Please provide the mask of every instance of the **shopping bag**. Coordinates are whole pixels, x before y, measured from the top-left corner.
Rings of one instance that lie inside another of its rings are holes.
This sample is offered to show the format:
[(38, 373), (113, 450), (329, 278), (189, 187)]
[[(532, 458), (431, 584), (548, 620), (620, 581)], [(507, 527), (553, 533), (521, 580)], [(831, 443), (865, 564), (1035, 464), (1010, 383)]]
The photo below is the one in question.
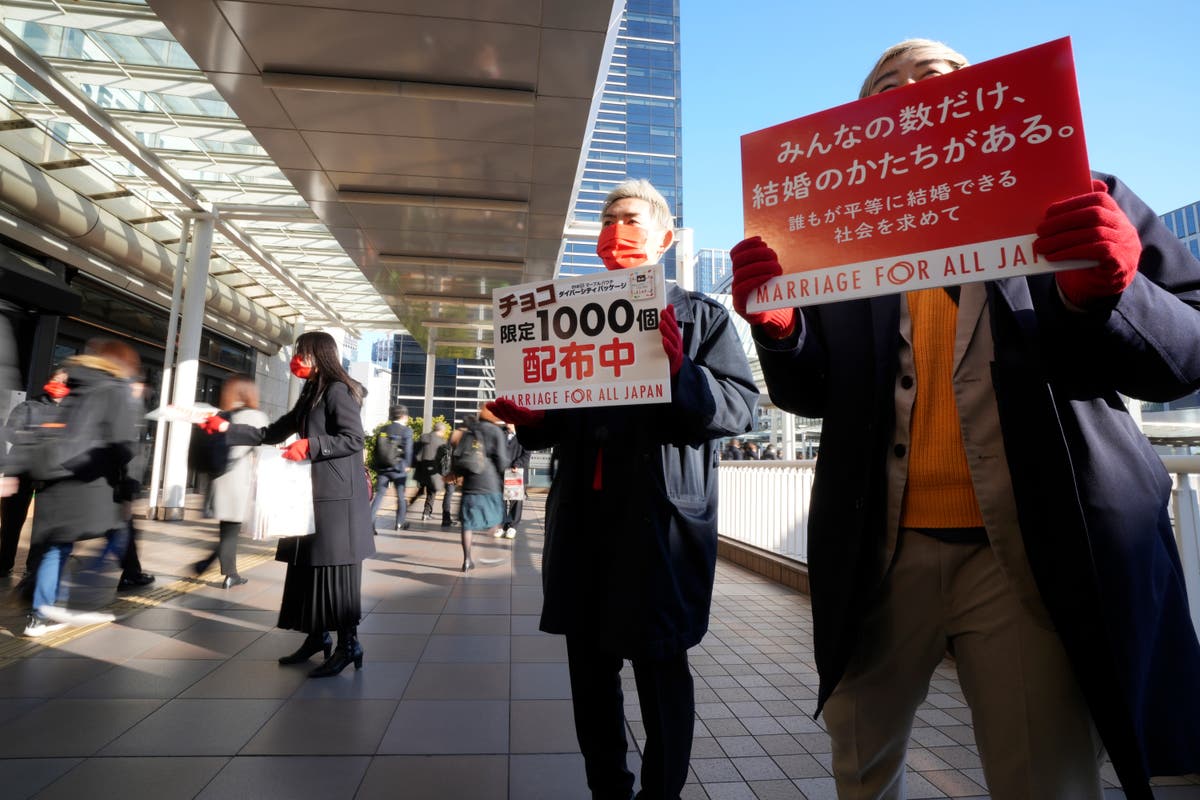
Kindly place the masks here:
[(262, 454), (255, 471), (255, 481), (250, 519), (252, 538), (256, 540), (267, 540), (282, 537), (303, 536), (315, 533), (315, 516), (312, 498), (311, 461), (290, 461), (268, 450)]
[(525, 498), (525, 489), (524, 485), (523, 474), (520, 469), (512, 468), (505, 473), (504, 478), (503, 496), (505, 501), (523, 501)]

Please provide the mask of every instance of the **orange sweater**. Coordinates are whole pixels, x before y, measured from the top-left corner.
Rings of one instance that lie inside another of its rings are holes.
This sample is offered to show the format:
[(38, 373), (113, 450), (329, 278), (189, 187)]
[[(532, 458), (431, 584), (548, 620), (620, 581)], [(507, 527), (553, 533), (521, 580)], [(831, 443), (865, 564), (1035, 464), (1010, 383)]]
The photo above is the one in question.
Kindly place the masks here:
[(901, 526), (912, 528), (944, 528), (981, 527), (983, 523), (968, 467), (952, 384), (957, 306), (942, 288), (909, 292), (907, 296), (912, 324), (912, 339), (916, 392), (912, 414), (907, 485), (901, 512)]

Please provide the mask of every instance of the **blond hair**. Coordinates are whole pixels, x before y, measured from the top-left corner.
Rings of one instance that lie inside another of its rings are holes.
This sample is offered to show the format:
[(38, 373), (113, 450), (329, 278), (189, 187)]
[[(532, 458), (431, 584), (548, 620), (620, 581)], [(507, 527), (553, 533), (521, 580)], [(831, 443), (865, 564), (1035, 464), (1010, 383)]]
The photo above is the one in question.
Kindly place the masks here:
[(663, 196), (647, 179), (626, 179), (609, 192), (604, 201), (602, 209), (602, 213), (607, 210), (616, 201), (627, 198), (636, 198), (648, 202), (651, 208), (651, 216), (654, 222), (661, 228), (669, 231), (674, 229), (674, 223), (673, 216), (669, 205)]
[(913, 38), (898, 43), (885, 50), (878, 59), (866, 78), (860, 90), (859, 99), (870, 95), (873, 86), (886, 63), (896, 57), (920, 50), (929, 52), (931, 58), (942, 60), (948, 63), (956, 70), (969, 65), (969, 61), (962, 55), (945, 44), (936, 40)]

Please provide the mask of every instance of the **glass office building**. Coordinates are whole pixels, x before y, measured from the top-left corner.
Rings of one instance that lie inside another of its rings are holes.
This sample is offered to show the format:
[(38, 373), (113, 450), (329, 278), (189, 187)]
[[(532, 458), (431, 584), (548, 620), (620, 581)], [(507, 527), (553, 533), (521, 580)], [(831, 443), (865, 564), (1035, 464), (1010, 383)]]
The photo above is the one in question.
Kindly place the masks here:
[(1200, 201), (1161, 215), (1161, 218), (1168, 228), (1187, 245), (1194, 256), (1200, 259)]
[(716, 293), (719, 287), (723, 286), (727, 292), (728, 282), (732, 275), (732, 264), (730, 255), (728, 250), (707, 248), (698, 250), (696, 254), (695, 275), (696, 290), (708, 294)]
[[(482, 403), (495, 397), (494, 361), (490, 359), (461, 359), (438, 357), (435, 362), (432, 413), (454, 423), (461, 422), (465, 414), (476, 414)], [(424, 408), (426, 364), (426, 353), (409, 333), (394, 334), (391, 341), (392, 377), (390, 404), (405, 404), (411, 416), (421, 416)]]
[[(683, 225), (681, 146), (679, 0), (628, 0), (607, 76), (586, 159), (586, 166), (570, 217), (577, 222), (598, 223), (603, 199), (616, 184), (627, 177), (649, 179), (665, 197), (675, 215), (675, 228)], [(595, 253), (595, 238), (567, 238), (559, 272), (560, 276), (587, 274), (605, 269)], [(673, 280), (676, 271), (673, 248), (666, 259), (667, 277)]]
[[(1200, 201), (1188, 205), (1161, 215), (1163, 222), (1177, 237), (1183, 241), (1195, 257), (1200, 258)], [(1200, 392), (1166, 403), (1144, 403), (1143, 407), (1150, 411), (1171, 411), (1200, 408)]]

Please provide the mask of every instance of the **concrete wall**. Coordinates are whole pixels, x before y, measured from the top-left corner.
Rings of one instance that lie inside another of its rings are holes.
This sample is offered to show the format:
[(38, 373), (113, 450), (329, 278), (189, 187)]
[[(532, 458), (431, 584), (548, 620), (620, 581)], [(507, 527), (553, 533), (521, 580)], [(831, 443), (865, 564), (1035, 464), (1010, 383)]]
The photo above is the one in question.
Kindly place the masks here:
[(293, 379), (290, 372), (289, 363), (291, 356), (291, 347), (280, 349), (274, 356), (267, 356), (260, 352), (256, 353), (256, 380), (260, 393), (260, 407), (273, 421), (282, 415), (289, 409), (289, 384)]

